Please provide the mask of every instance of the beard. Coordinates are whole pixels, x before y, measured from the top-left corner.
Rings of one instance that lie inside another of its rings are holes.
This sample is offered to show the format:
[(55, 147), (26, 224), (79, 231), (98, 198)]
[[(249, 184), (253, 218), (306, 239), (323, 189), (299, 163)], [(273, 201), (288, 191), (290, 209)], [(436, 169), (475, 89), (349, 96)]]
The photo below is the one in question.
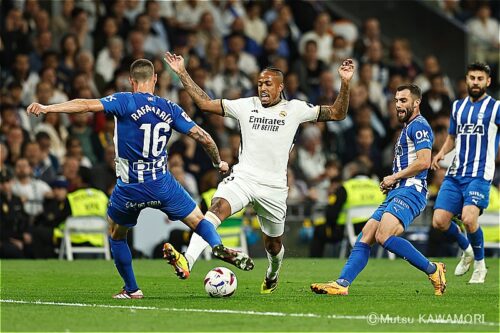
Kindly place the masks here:
[(473, 87), (469, 87), (469, 85), (467, 88), (469, 96), (473, 98), (474, 99), (476, 99), (482, 96), (486, 91), (486, 87), (474, 87), (474, 88), (478, 88), (478, 90), (473, 90)]
[[(399, 122), (402, 123), (407, 123), (409, 119), (413, 116), (415, 108), (413, 107), (408, 107), (410, 108), (397, 110), (397, 117)], [(400, 112), (403, 111), (405, 115), (401, 116), (399, 115), (399, 111)]]

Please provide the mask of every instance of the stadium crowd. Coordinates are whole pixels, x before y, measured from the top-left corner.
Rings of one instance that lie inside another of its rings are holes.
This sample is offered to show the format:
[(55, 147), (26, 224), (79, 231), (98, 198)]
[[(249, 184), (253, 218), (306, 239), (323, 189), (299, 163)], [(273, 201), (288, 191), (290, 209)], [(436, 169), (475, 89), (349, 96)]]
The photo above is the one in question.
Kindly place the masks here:
[[(387, 43), (382, 37), (385, 27), (375, 18), (368, 18), (359, 26), (331, 12), (323, 1), (195, 1), (157, 1), (153, 0), (75, 1), (4, 0), (1, 5), (0, 62), (0, 162), (2, 201), (2, 244), (10, 243), (19, 256), (33, 256), (32, 241), (41, 234), (34, 231), (39, 227), (55, 228), (63, 219), (58, 214), (67, 194), (78, 189), (92, 187), (110, 195), (115, 184), (113, 132), (115, 120), (103, 113), (68, 115), (51, 113), (41, 117), (27, 117), (26, 108), (32, 101), (44, 104), (58, 103), (75, 98), (98, 98), (120, 91), (131, 91), (128, 79), (129, 66), (135, 59), (146, 58), (153, 62), (158, 78), (156, 94), (177, 103), (199, 124), (211, 134), (219, 147), (222, 159), (232, 165), (237, 162), (240, 140), (237, 124), (226, 118), (202, 114), (162, 58), (169, 50), (186, 58), (186, 67), (196, 83), (212, 97), (233, 99), (256, 95), (256, 76), (265, 66), (274, 66), (285, 72), (285, 91), (288, 99), (302, 99), (314, 104), (329, 104), (334, 100), (340, 86), (337, 69), (342, 60), (352, 57), (357, 65), (347, 118), (341, 122), (314, 123), (301, 127), (289, 163), (289, 205), (327, 204), (329, 195), (334, 192), (342, 181), (353, 177), (356, 164), (363, 163), (373, 177), (381, 178), (390, 173), (393, 157), (393, 145), (399, 134), (400, 124), (397, 120), (393, 98), (397, 87), (406, 82), (416, 83), (423, 91), (421, 111), (431, 124), (435, 134), (434, 150), (438, 151), (446, 138), (452, 100), (468, 95), (464, 78), (454, 82), (441, 70), (439, 54), (429, 54), (423, 59), (415, 59), (410, 41), (403, 36)], [(207, 189), (206, 174), (215, 177), (210, 159), (194, 140), (180, 136), (170, 139), (169, 168), (176, 178), (197, 201)], [(460, 22), (498, 55), (498, 17), (493, 16), (490, 2), (441, 0), (434, 3), (447, 15)], [(444, 173), (443, 169), (430, 175), (431, 197), (436, 195)], [(499, 187), (498, 158), (497, 171), (493, 184)], [(498, 82), (493, 78), (493, 89), (498, 89)], [(6, 202), (14, 203), (5, 211)]]

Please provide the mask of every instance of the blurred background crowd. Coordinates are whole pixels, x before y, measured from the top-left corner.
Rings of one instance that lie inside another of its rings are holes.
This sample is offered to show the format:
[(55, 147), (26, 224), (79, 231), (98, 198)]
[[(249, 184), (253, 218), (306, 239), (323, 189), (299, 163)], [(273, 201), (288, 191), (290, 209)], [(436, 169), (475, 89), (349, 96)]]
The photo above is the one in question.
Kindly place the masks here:
[[(340, 122), (307, 124), (300, 129), (289, 163), (289, 206), (305, 206), (305, 218), (312, 218), (313, 206), (326, 206), (339, 185), (359, 172), (360, 163), (369, 177), (380, 178), (392, 172), (393, 145), (401, 126), (397, 121), (393, 96), (398, 85), (409, 82), (417, 84), (423, 91), (421, 111), (431, 124), (435, 135), (434, 150), (438, 150), (446, 138), (452, 102), (467, 95), (467, 88), (463, 76), (450, 75), (442, 69), (447, 61), (438, 50), (417, 58), (411, 36), (390, 38), (398, 28), (382, 22), (376, 17), (348, 18), (335, 10), (334, 1), (259, 1), (225, 0), (202, 1), (76, 0), (47, 1), (39, 0), (2, 0), (0, 10), (0, 164), (3, 206), (14, 197), (21, 201), (2, 209), (2, 243), (12, 243), (25, 256), (33, 256), (33, 238), (52, 242), (50, 231), (68, 216), (67, 194), (81, 188), (94, 188), (110, 195), (115, 183), (113, 134), (115, 120), (102, 114), (50, 114), (39, 117), (27, 117), (26, 108), (32, 102), (47, 104), (63, 102), (75, 98), (98, 98), (120, 91), (130, 91), (128, 72), (130, 64), (138, 58), (148, 58), (153, 62), (158, 78), (156, 94), (179, 104), (192, 118), (212, 135), (219, 147), (222, 159), (231, 164), (237, 163), (240, 139), (237, 124), (221, 117), (202, 114), (162, 59), (166, 50), (185, 56), (187, 69), (196, 83), (212, 97), (233, 99), (256, 95), (256, 75), (266, 66), (276, 66), (285, 73), (285, 91), (288, 99), (301, 99), (314, 104), (332, 104), (340, 86), (337, 70), (342, 60), (351, 56), (358, 67), (351, 88), (348, 118)], [(498, 99), (499, 14), (499, 1), (439, 0), (422, 3), (427, 9), (465, 32), (471, 41), (472, 49), (457, 49), (457, 56), (488, 61), (493, 71), (490, 93)], [(203, 149), (188, 137), (174, 135), (169, 143), (169, 170), (197, 201), (208, 190), (216, 186), (217, 175)], [(436, 195), (445, 169), (429, 174), (431, 198)], [(493, 184), (499, 186), (498, 157), (497, 172)], [(3, 222), (11, 215), (17, 219), (9, 224)], [(375, 2), (365, 2), (367, 6), (378, 6)], [(465, 67), (457, 70), (465, 74)]]

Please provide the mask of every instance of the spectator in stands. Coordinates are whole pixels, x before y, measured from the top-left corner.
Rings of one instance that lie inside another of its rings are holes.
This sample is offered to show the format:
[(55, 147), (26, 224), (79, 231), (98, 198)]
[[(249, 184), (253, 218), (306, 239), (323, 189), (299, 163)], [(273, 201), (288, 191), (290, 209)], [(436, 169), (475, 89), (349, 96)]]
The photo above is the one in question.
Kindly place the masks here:
[(87, 84), (87, 87), (91, 89), (93, 96), (98, 96), (104, 91), (105, 85), (105, 81), (103, 77), (99, 74), (95, 72), (95, 64), (94, 57), (90, 51), (80, 51), (76, 58), (76, 68), (79, 73), (83, 73), (85, 76)]
[(61, 122), (61, 116), (57, 114), (45, 114), (41, 123), (36, 126), (34, 130), (35, 134), (42, 132), (48, 133), (51, 143), (50, 148), (50, 152), (55, 156), (61, 161), (66, 153), (65, 143), (68, 136), (68, 132), (65, 126)]
[(262, 53), (258, 59), (258, 61), (260, 68), (264, 68), (270, 66), (276, 58), (280, 56), (279, 51), (280, 46), (278, 37), (275, 33), (270, 33), (264, 38), (263, 43), (263, 48)]
[(22, 148), (24, 144), (27, 140), (23, 134), (23, 130), (17, 126), (15, 127), (11, 127), (8, 131), (6, 137), (6, 143), (9, 149), (8, 151), (9, 153), (7, 159), (7, 163), (13, 166), (15, 165), (17, 161), (22, 155)]
[(54, 196), (51, 198), (46, 198), (43, 203), (43, 208), (44, 214), (39, 215), (35, 221), (34, 226), (32, 229), (32, 240), (33, 252), (35, 259), (40, 259), (55, 258), (55, 253), (54, 249), (59, 245), (56, 239), (55, 229), (65, 222), (65, 221), (71, 214), (71, 209), (67, 199), (68, 189), (67, 191), (68, 183), (63, 177), (60, 177), (50, 183)]
[(96, 72), (101, 75), (106, 83), (111, 82), (114, 74), (117, 68), (119, 67), (124, 56), (124, 49), (123, 42), (121, 38), (115, 36), (110, 38), (109, 39), (106, 47), (101, 50), (98, 55), (96, 65)]
[(326, 159), (322, 145), (320, 129), (315, 125), (311, 125), (303, 128), (301, 135), (301, 143), (297, 151), (298, 165), (305, 177), (306, 182), (310, 185), (314, 185), (323, 180), (324, 176)]
[(245, 35), (235, 32), (237, 33), (233, 33), (226, 38), (227, 42), (227, 47), (228, 53), (234, 53), (237, 57), (237, 63), (239, 70), (243, 71), (247, 75), (251, 76), (256, 75), (259, 70), (255, 57), (251, 54), (245, 51)]
[(378, 19), (374, 17), (371, 17), (366, 19), (363, 23), (363, 32), (354, 45), (353, 54), (356, 59), (360, 59), (367, 54), (368, 50), (373, 43), (379, 43), (381, 49), (380, 34), (381, 34), (380, 23)]
[(53, 167), (50, 160), (44, 159), (39, 144), (35, 141), (29, 141), (24, 146), (24, 150), (23, 157), (27, 159), (33, 172), (33, 178), (41, 180), (47, 183), (50, 183), (56, 178), (57, 172)]
[(307, 45), (308, 41), (312, 40), (316, 42), (317, 47), (318, 59), (322, 60), (325, 63), (329, 65), (332, 53), (333, 37), (329, 29), (331, 20), (330, 15), (326, 12), (322, 12), (316, 16), (314, 23), (314, 30), (306, 32), (301, 38), (299, 44), (299, 52), (303, 55), (307, 53)]
[(110, 40), (114, 38), (121, 40), (123, 42), (122, 38), (119, 34), (119, 30), (117, 21), (115, 17), (111, 16), (104, 17), (102, 22), (102, 26), (100, 30), (96, 30), (94, 38), (94, 54), (99, 54), (100, 51), (107, 46), (109, 46)]
[(17, 82), (21, 84), (22, 88), (21, 102), (24, 106), (29, 104), (34, 100), (36, 84), (39, 82), (39, 77), (37, 73), (31, 70), (29, 61), (29, 57), (28, 53), (19, 53), (13, 57), (14, 61), (11, 74), (5, 82), (5, 86), (13, 82)]
[(16, 54), (23, 53), (27, 53), (30, 51), (29, 30), (28, 23), (23, 17), (22, 11), (17, 8), (13, 8), (8, 11), (4, 21), (4, 24), (0, 30), (0, 37), (2, 44), (0, 52), (0, 65), (4, 68), (9, 67)]
[(261, 17), (261, 7), (262, 3), (256, 2), (249, 2), (246, 6), (246, 16), (243, 17), (244, 25), (244, 31), (245, 35), (246, 35), (254, 40), (259, 44), (263, 44), (265, 38), (267, 34), (267, 26), (264, 21)]
[(370, 102), (377, 106), (381, 113), (382, 117), (388, 118), (387, 109), (387, 101), (384, 94), (382, 85), (377, 81), (373, 79), (373, 73), (372, 64), (368, 63), (364, 63), (360, 65), (359, 74), (359, 79), (358, 83), (365, 86), (368, 92), (368, 98)]
[[(325, 215), (326, 223), (315, 226), (313, 239), (311, 243), (310, 254), (311, 257), (323, 257), (326, 243), (335, 243), (339, 242), (345, 237), (344, 232), (347, 214), (347, 210), (354, 206), (373, 205), (377, 205), (383, 202), (385, 195), (381, 193), (378, 181), (369, 178), (370, 173), (368, 168), (362, 163), (355, 163), (356, 169), (352, 178), (348, 179), (339, 187), (334, 191), (329, 193), (328, 204)], [(354, 229), (355, 235), (359, 234), (368, 220), (369, 216), (353, 218)]]
[(150, 59), (154, 57), (150, 54), (144, 51), (144, 46), (145, 38), (143, 33), (137, 30), (131, 30), (128, 35), (128, 45), (127, 49), (128, 53), (122, 61), (122, 66), (125, 68), (129, 68), (133, 61), (143, 58)]
[(212, 38), (208, 43), (205, 50), (205, 65), (207, 69), (211, 76), (215, 76), (223, 70), (224, 66), (224, 60), (222, 42), (221, 40), (216, 38)]
[(68, 32), (72, 18), (71, 15), (72, 12), (75, 7), (75, 0), (62, 0), (61, 13), (54, 13), (53, 18), (51, 24), (55, 39), (58, 40), (65, 34)]
[[(8, 104), (4, 104), (1, 106), (0, 113), (1, 120), (0, 125), (0, 139), (6, 140), (8, 134), (12, 128), (20, 127), (22, 123), (19, 117), (18, 118), (19, 114), (16, 110), (15, 106)], [(21, 128), (23, 138), (28, 140), (29, 136), (27, 131), (23, 128)]]
[(43, 181), (33, 178), (31, 166), (26, 158), (20, 158), (16, 161), (15, 168), (15, 178), (12, 187), (12, 192), (21, 198), (25, 211), (31, 219), (33, 219), (40, 214), (43, 213), (43, 207), (42, 205), (44, 198), (52, 196), (52, 191), (48, 184)]
[(227, 98), (227, 91), (230, 89), (239, 89), (242, 96), (243, 95), (252, 88), (252, 83), (246, 74), (242, 71), (238, 65), (239, 61), (238, 54), (230, 52), (225, 57), (224, 72), (215, 76), (211, 82), (211, 86), (217, 98)]
[(83, 155), (87, 157), (93, 165), (102, 155), (102, 147), (97, 136), (88, 125), (89, 117), (89, 113), (77, 113), (73, 115), (73, 119), (72, 124), (69, 129), (69, 134), (73, 136), (79, 140), (81, 144)]
[[(84, 155), (81, 142), (77, 137), (73, 136), (69, 136), (66, 142), (66, 152), (65, 159), (71, 158), (75, 158), (79, 163), (80, 167), (90, 168), (92, 167), (92, 163), (88, 157)], [(69, 181), (71, 181), (71, 178), (67, 177)]]
[(327, 69), (326, 65), (323, 61), (318, 59), (318, 44), (313, 40), (308, 40), (305, 45), (305, 50), (303, 55), (300, 60), (296, 61), (293, 67), (293, 71), (298, 74), (300, 85), (300, 89), (309, 97), (311, 97), (315, 89), (317, 89), (319, 84), (319, 77), (322, 72)]
[(451, 101), (447, 93), (442, 74), (436, 73), (430, 78), (431, 88), (427, 92), (422, 95), (422, 101), (420, 105), (421, 113), (427, 120), (430, 124), (438, 115), (449, 116), (451, 112)]
[[(489, 2), (482, 2), (478, 8), (476, 12), (475, 17), (469, 20), (466, 25), (469, 32), (475, 36), (475, 37), (488, 45), (494, 47), (498, 51), (500, 44), (500, 26), (498, 20), (492, 17), (491, 16), (491, 8)], [(497, 64), (498, 62), (498, 56), (497, 58)]]
[(48, 165), (50, 164), (53, 169), (57, 171), (59, 170), (60, 163), (56, 156), (50, 153), (51, 141), (50, 136), (45, 132), (38, 132), (35, 136), (35, 140), (38, 144), (40, 148), (41, 158), (44, 162), (44, 164)]
[(76, 70), (76, 56), (80, 49), (78, 37), (74, 34), (68, 33), (61, 39), (60, 46), (60, 59), (59, 64), (57, 70), (58, 75), (58, 79), (64, 84), (66, 92), (69, 89), (71, 81)]
[(88, 21), (88, 15), (86, 11), (81, 8), (77, 7), (72, 10), (69, 31), (77, 36), (78, 40), (78, 44), (82, 50), (86, 50), (92, 53), (93, 49), (93, 40), (89, 30)]
[(181, 154), (178, 153), (169, 155), (169, 170), (175, 178), (181, 185), (191, 196), (197, 203), (200, 197), (199, 194), (197, 182), (195, 177), (190, 173), (185, 171), (184, 166), (183, 158)]
[(212, 39), (220, 39), (221, 36), (217, 27), (215, 23), (213, 14), (209, 11), (206, 11), (201, 15), (196, 34), (196, 38), (197, 42), (196, 48), (197, 52), (200, 56), (205, 57), (206, 55), (206, 50), (209, 44)]
[(52, 87), (52, 94), (49, 103), (61, 103), (67, 101), (68, 97), (66, 93), (61, 89), (62, 85), (58, 81), (56, 70), (57, 65), (56, 63), (55, 67), (45, 67), (41, 69), (40, 74), (40, 82), (49, 82)]
[(52, 47), (52, 35), (51, 31), (48, 30), (44, 31), (38, 31), (35, 39), (33, 45), (33, 49), (29, 55), (30, 68), (35, 72), (39, 72), (42, 68), (42, 57), (45, 52), (49, 51)]
[(319, 83), (317, 89), (310, 94), (310, 99), (311, 103), (315, 104), (320, 105), (327, 103), (332, 100), (336, 100), (337, 92), (335, 89), (336, 84), (335, 83), (334, 74), (330, 71), (323, 71), (319, 77)]
[(153, 55), (161, 55), (167, 48), (167, 44), (165, 40), (163, 40), (158, 36), (152, 33), (151, 19), (149, 15), (144, 13), (137, 16), (135, 23), (135, 29), (143, 33), (144, 37), (144, 51)]
[(2, 203), (0, 209), (0, 258), (10, 258), (14, 259), (24, 258), (24, 232), (28, 227), (29, 223), (29, 219), (24, 210), (21, 198), (14, 194), (12, 190), (13, 183), (12, 178), (12, 174), (9, 172), (5, 172), (0, 172), (0, 202)]
[(390, 71), (391, 75), (396, 73), (401, 75), (412, 82), (421, 71), (420, 67), (418, 65), (413, 58), (413, 54), (411, 48), (409, 40), (404, 38), (397, 38), (393, 40), (391, 48), (391, 57), (392, 63), (390, 67)]
[(115, 149), (113, 145), (108, 145), (104, 151), (104, 161), (97, 164), (91, 169), (92, 178), (91, 180), (91, 184), (93, 187), (98, 189), (110, 196), (114, 187), (116, 183), (115, 162)]
[(145, 6), (145, 10), (146, 14), (150, 17), (151, 23), (151, 29), (153, 30), (153, 34), (159, 38), (164, 46), (166, 50), (170, 49), (172, 44), (171, 42), (172, 38), (171, 30), (168, 19), (165, 17), (161, 16), (161, 7), (159, 1), (152, 0), (146, 2)]
[(423, 93), (427, 92), (431, 87), (431, 77), (437, 74), (441, 74), (443, 78), (446, 92), (450, 99), (454, 99), (454, 92), (449, 77), (442, 73), (440, 65), (438, 60), (436, 56), (431, 54), (432, 55), (427, 55), (424, 59), (424, 65), (423, 72), (416, 77), (413, 83), (421, 87)]
[(285, 93), (287, 97), (288, 100), (297, 99), (301, 100), (308, 101), (308, 97), (300, 90), (299, 89), (299, 80), (298, 75), (294, 72), (289, 72), (285, 77), (284, 81), (285, 87)]

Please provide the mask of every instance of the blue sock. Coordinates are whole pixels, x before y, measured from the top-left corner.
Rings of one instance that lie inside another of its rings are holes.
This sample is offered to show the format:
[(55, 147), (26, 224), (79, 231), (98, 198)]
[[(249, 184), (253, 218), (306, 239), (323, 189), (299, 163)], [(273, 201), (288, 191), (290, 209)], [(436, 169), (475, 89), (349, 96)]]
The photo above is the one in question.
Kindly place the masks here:
[(474, 255), (475, 260), (478, 261), (484, 259), (484, 241), (483, 232), (480, 226), (478, 229), (473, 233), (468, 233), (467, 236), (473, 249)]
[(133, 292), (139, 289), (136, 282), (132, 266), (132, 256), (128, 245), (126, 239), (118, 240), (114, 240), (110, 237), (110, 242), (111, 250), (114, 259), (115, 265), (118, 271), (125, 283), (125, 290), (129, 292)]
[(370, 253), (370, 246), (363, 242), (357, 241), (354, 246), (350, 255), (346, 263), (343, 268), (338, 280), (336, 282), (343, 286), (347, 286), (351, 284), (357, 276), (366, 266), (369, 259)]
[(202, 219), (197, 226), (194, 231), (195, 232), (205, 240), (212, 248), (217, 245), (222, 244), (222, 243), (221, 239), (219, 235), (216, 231), (214, 225), (207, 220), (206, 219)]
[(445, 235), (450, 237), (454, 239), (458, 242), (459, 247), (463, 250), (466, 250), (469, 245), (470, 244), (468, 239), (462, 234), (458, 225), (453, 222), (452, 221), (448, 230), (444, 232)]
[(427, 274), (433, 274), (436, 270), (436, 266), (433, 264), (414, 247), (410, 242), (403, 238), (395, 236), (390, 236), (383, 245), (385, 249), (390, 251), (407, 261), (415, 267)]

